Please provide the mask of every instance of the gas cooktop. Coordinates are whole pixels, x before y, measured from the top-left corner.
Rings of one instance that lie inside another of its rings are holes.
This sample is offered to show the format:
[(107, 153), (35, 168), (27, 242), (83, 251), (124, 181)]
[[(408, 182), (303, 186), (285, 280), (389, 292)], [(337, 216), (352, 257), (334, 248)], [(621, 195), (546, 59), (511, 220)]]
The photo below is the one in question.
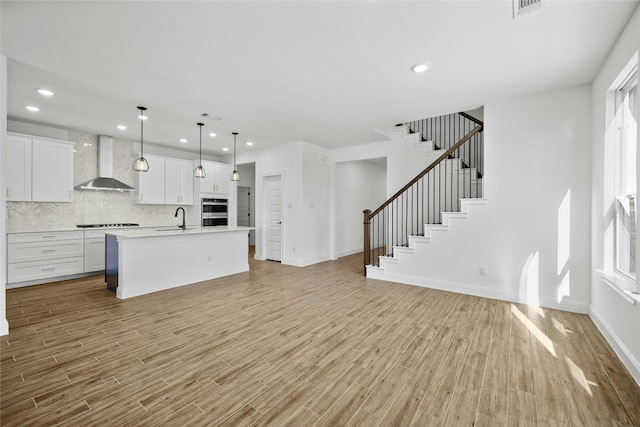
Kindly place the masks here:
[(108, 224), (81, 224), (76, 226), (79, 228), (102, 228), (123, 227), (135, 227), (140, 225), (136, 223), (110, 223)]

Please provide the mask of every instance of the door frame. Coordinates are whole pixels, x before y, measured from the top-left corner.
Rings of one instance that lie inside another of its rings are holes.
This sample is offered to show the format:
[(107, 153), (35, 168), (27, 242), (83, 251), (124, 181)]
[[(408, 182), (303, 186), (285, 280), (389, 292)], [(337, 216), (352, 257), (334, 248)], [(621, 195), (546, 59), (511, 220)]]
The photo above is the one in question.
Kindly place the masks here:
[[(267, 178), (279, 176), (281, 185), (281, 220), (282, 224), (281, 231), (281, 243), (280, 247), (281, 253), (281, 263), (285, 264), (285, 255), (284, 253), (286, 233), (286, 219), (284, 198), (285, 188), (285, 171), (273, 171), (275, 172), (264, 173), (260, 175), (260, 179), (261, 183), (260, 187), (262, 194), (260, 202), (262, 213), (260, 236), (261, 237), (260, 246), (261, 251), (260, 258), (262, 260), (267, 260), (267, 228), (268, 224), (267, 205), (267, 200), (266, 182)], [(256, 199), (256, 205), (258, 202)], [(256, 246), (258, 243), (256, 240)]]

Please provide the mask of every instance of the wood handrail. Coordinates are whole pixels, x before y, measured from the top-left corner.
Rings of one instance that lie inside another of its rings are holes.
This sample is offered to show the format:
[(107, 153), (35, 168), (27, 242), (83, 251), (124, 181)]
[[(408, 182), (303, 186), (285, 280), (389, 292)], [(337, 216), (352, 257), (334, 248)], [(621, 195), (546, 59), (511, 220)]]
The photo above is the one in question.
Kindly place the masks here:
[[(476, 134), (482, 130), (482, 125), (480, 125), (471, 130), (471, 131), (450, 148), (443, 154), (412, 180), (398, 191), (378, 208), (369, 214), (369, 218), (373, 217), (380, 212), (398, 198), (403, 193), (417, 182), (440, 163), (467, 141)], [(477, 122), (477, 119), (473, 119), (474, 122)]]
[(459, 112), (458, 114), (468, 119), (477, 124), (482, 128), (481, 130), (482, 132), (483, 128), (484, 123), (480, 120), (464, 112)]

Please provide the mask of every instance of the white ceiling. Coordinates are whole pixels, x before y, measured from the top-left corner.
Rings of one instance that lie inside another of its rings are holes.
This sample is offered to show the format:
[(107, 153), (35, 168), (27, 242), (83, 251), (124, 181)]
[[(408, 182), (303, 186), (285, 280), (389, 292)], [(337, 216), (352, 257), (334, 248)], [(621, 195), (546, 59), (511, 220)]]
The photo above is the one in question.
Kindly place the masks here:
[[(203, 151), (217, 154), (232, 142), (231, 131), (239, 131), (239, 151), (303, 140), (330, 148), (366, 143), (383, 139), (375, 129), (414, 119), (473, 109), (495, 99), (589, 83), (637, 5), (637, 1), (569, 1), (547, 0), (542, 10), (513, 20), (512, 1), (475, 1), (384, 2), (380, 1), (320, 2), (242, 2), (148, 1), (0, 2), (2, 54), (8, 58), (8, 117), (136, 140), (139, 136), (138, 105), (148, 106), (149, 120), (145, 122), (145, 142), (197, 152), (199, 114), (207, 113), (222, 120), (205, 119)], [(424, 75), (409, 71), (411, 64), (427, 61), (433, 66)], [(44, 86), (56, 93), (46, 100), (35, 91)], [(37, 114), (23, 108), (30, 103), (42, 108)], [(116, 124), (128, 125), (127, 131), (117, 131)], [(256, 142), (252, 148), (243, 145), (248, 139)], [(219, 134), (215, 139), (206, 136), (211, 130)], [(188, 138), (188, 144), (177, 142), (180, 137)]]

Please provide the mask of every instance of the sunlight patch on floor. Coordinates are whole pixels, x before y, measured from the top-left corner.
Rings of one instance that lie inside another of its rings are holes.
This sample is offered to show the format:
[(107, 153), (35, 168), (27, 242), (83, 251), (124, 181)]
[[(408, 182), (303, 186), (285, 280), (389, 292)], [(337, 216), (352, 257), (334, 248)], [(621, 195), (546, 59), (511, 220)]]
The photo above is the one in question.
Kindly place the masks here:
[(590, 386), (598, 386), (595, 382), (587, 380), (583, 370), (576, 365), (569, 357), (565, 356), (565, 360), (569, 366), (571, 374), (578, 384), (588, 393), (590, 397), (594, 397)]
[(553, 343), (549, 337), (548, 337), (519, 310), (515, 305), (511, 304), (511, 311), (515, 316), (529, 331), (555, 358), (557, 355)]

